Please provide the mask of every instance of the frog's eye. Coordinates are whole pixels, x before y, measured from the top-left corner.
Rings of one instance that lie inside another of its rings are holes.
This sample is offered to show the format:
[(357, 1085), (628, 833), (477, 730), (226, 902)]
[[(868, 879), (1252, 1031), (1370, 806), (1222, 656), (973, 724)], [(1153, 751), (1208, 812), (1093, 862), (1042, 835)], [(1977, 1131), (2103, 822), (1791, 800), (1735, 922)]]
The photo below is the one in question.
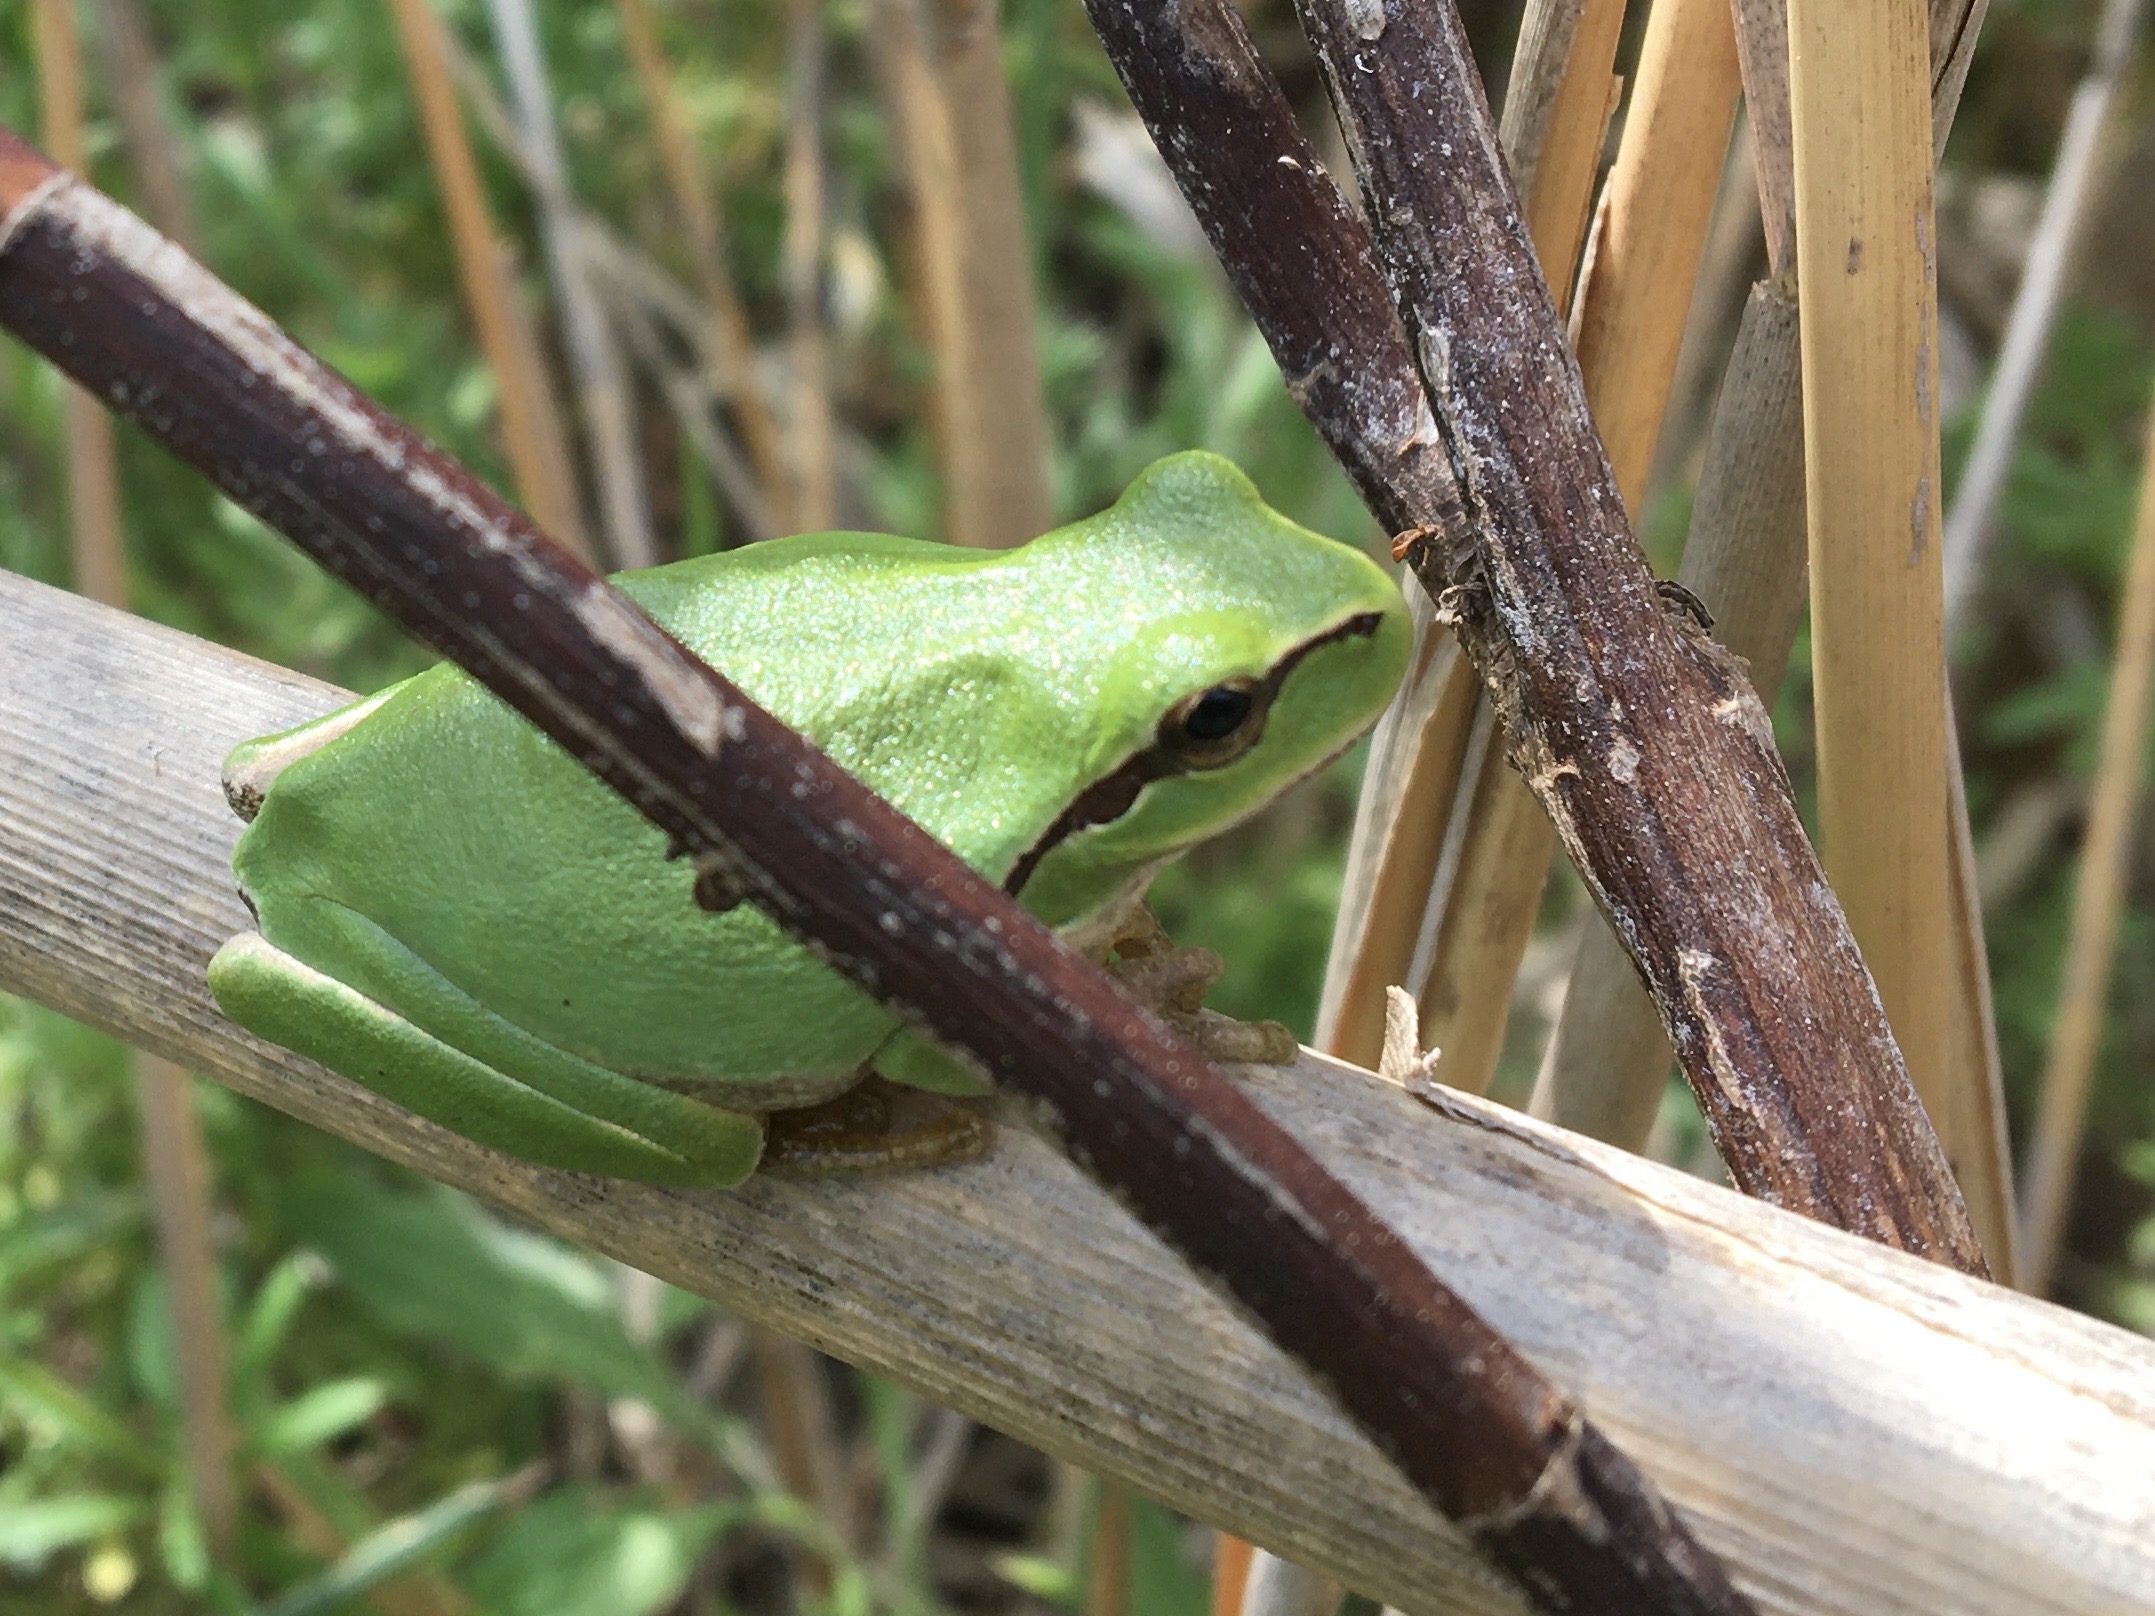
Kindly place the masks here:
[(1163, 718), (1158, 729), (1158, 746), (1184, 768), (1201, 770), (1224, 766), (1247, 752), (1261, 736), (1269, 691), (1251, 679), (1234, 679), (1182, 698)]

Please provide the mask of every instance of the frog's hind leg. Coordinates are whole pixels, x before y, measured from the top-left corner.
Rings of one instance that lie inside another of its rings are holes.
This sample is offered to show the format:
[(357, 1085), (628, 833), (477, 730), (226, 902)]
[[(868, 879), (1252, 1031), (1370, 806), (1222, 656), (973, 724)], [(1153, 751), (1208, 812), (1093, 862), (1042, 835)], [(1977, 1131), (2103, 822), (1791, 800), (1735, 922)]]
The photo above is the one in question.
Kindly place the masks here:
[(231, 939), (209, 964), (211, 992), (230, 1016), (259, 1035), (311, 1058), (461, 1135), (538, 1164), (662, 1184), (728, 1186), (748, 1176), (762, 1151), (762, 1125), (755, 1116), (725, 1111), (611, 1072), (540, 1042), (480, 1008), (371, 923), (338, 905), (306, 905), (335, 914), (310, 943), (361, 927), (393, 953), (374, 952), (348, 986), (343, 960), (327, 959), (340, 975), (327, 974), (250, 932)]
[(933, 1092), (901, 1087), (871, 1071), (853, 1090), (820, 1105), (771, 1113), (766, 1119), (767, 1135), (762, 1171), (786, 1177), (813, 1177), (949, 1165), (977, 1158), (986, 1147), (990, 1126), (979, 1114)]

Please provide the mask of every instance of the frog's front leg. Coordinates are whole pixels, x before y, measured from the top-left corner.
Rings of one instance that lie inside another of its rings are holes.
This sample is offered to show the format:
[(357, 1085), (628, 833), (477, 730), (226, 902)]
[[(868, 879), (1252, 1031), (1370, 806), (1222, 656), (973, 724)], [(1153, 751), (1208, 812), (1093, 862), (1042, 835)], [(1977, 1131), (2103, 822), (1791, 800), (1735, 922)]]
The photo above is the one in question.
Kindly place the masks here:
[(1209, 949), (1175, 946), (1146, 903), (1132, 903), (1109, 938), (1104, 967), (1125, 993), (1175, 1026), (1209, 1059), (1232, 1064), (1289, 1064), (1297, 1058), (1300, 1045), (1289, 1029), (1275, 1021), (1245, 1022), (1205, 1008), (1202, 999), (1223, 972), (1223, 961)]

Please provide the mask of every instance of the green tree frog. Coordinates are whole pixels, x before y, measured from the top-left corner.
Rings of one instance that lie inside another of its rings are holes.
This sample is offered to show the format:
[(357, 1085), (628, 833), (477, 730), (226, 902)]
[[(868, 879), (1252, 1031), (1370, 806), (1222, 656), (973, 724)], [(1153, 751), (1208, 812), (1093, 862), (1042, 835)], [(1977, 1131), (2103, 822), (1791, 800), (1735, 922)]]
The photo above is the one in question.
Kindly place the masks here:
[[(757, 1167), (769, 1118), (831, 1103), (871, 1074), (927, 1091), (980, 1092), (962, 1066), (745, 905), (712, 914), (692, 900), (693, 874), (657, 829), (466, 674), (446, 663), (316, 722), (239, 747), (226, 765), (226, 792), (247, 825), (232, 864), (260, 929), (229, 940), (209, 965), (211, 991), (232, 1019), (471, 1139), (536, 1163), (660, 1183), (731, 1185)], [(1339, 753), (1375, 718), (1404, 671), (1410, 630), (1399, 589), (1371, 559), (1276, 515), (1227, 461), (1194, 451), (1156, 462), (1106, 512), (1000, 554), (864, 533), (791, 537), (615, 579), (652, 617), (1073, 942), (1097, 953), (1127, 929), (1153, 872), (1193, 845), (1233, 825)]]

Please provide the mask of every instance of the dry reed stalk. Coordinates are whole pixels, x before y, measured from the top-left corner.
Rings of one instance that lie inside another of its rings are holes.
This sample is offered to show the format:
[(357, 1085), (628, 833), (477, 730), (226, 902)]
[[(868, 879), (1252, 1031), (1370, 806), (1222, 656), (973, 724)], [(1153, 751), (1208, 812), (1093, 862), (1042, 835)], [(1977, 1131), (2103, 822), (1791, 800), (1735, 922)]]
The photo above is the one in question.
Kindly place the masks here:
[(2058, 1009), (2044, 1074), (2022, 1206), (2019, 1285), (2032, 1294), (2045, 1294), (2055, 1275), (2072, 1187), (2132, 858), (2134, 833), (2141, 797), (2155, 650), (2155, 406), (2151, 406), (2130, 561), (2120, 614), (2115, 660), (2079, 869)]
[(1949, 876), (1953, 918), (1948, 1108), (1938, 1127), (1996, 1281), (2005, 1285), (2017, 1284), (2018, 1265), (2012, 1160), (1975, 852), (1969, 820), (1957, 727), (1949, 695), (1946, 705)]
[(1913, 0), (1791, 0), (1788, 22), (1800, 302), (1821, 851), (1925, 1108), (1942, 1123), (1950, 1115), (1957, 974), (1943, 652), (1929, 40), (1923, 8)]
[(1038, 358), (1033, 261), (1024, 213), (996, 0), (922, 0), (936, 45), (934, 79), (953, 139), (958, 205), (961, 213), (960, 266), (964, 289), (963, 363), (972, 374), (967, 390), (977, 398), (979, 442), (968, 447), (967, 460), (980, 486), (951, 492), (954, 502), (971, 510), (960, 522), (980, 535), (968, 541), (998, 548), (1018, 545), (1054, 525), (1049, 479), (1050, 436)]
[[(932, 416), (943, 489), (943, 538), (968, 547), (1004, 547), (1022, 542), (1047, 526), (1045, 435), (1030, 311), (1030, 264), (1017, 211), (1006, 90), (1002, 86), (991, 6), (952, 30), (956, 50), (945, 52), (925, 8), (933, 0), (876, 0), (871, 7), (871, 47), (882, 95), (903, 161), (908, 296), (933, 365)], [(994, 102), (986, 112), (965, 102)]]
[(946, 106), (939, 91), (917, 0), (872, 0), (869, 11), (871, 58), (888, 121), (894, 133), (902, 179), (902, 244), (907, 296), (932, 367), (931, 416), (944, 488), (943, 538), (961, 544), (983, 542), (964, 505), (963, 492), (983, 486), (986, 480), (967, 457), (968, 447), (980, 441), (975, 431), (981, 404), (968, 387), (974, 376), (965, 361), (965, 282), (962, 244), (963, 210), (957, 194), (958, 161)]
[(1676, 372), (1642, 506), (1651, 510), (1661, 493), (1679, 480), (1694, 485), (1702, 467), (1704, 444), (1722, 378), (1752, 285), (1763, 266), (1763, 233), (1754, 155), (1745, 114), (1740, 106), (1727, 155), (1679, 352)]
[(1373, 1068), (1382, 1046), (1385, 988), (1408, 980), (1423, 919), (1439, 869), (1481, 688), (1454, 637), (1433, 625), (1425, 625), (1421, 667), (1386, 717), (1392, 736), (1409, 738), (1390, 750), (1389, 760), (1404, 772), (1394, 791), (1383, 792), (1379, 743), (1373, 744), (1351, 845), (1345, 900), (1336, 923), (1325, 998), (1313, 1042), (1339, 1058)]
[(1240, 1616), (1330, 1616), (1340, 1608), (1344, 1592), (1341, 1585), (1317, 1572), (1269, 1554), (1259, 1556), (1253, 1568)]
[[(200, 965), (247, 917), (229, 883), (234, 822), (216, 787), (217, 761), (237, 738), (288, 726), (338, 705), (341, 693), (34, 585), (0, 576), (0, 642), (21, 646), (23, 680), (0, 681), (0, 932), (0, 984), (167, 1053), (252, 1095), (475, 1193), (517, 1218), (631, 1262), (1023, 1438), (1128, 1479), (1196, 1518), (1238, 1526), (1297, 1560), (1410, 1611), (1516, 1615), (1518, 1607), (1292, 1364), (1051, 1148), (1018, 1126), (1001, 1130), (988, 1160), (959, 1169), (866, 1181), (775, 1182), (704, 1196), (521, 1168), (233, 1030), (206, 996)], [(1394, 1086), (1314, 1056), (1266, 1081), (1266, 1103), (1397, 1219), (1407, 1239), (1498, 1313), (1497, 1322), (1640, 1446), (1775, 1616), (1946, 1610), (2007, 1616), (2145, 1610), (2155, 1598), (2155, 1343), (1909, 1259), (1461, 1096), (1437, 1111)]]
[(1656, 0), (1649, 14), (1624, 129), (1606, 189), (1574, 316), (1573, 346), (1587, 380), (1596, 423), (1635, 526), (1670, 394), (1698, 271), (1711, 226), (1741, 87), (1732, 18), (1727, 0)]
[(1130, 1533), (1131, 1493), (1123, 1484), (1103, 1478), (1098, 1483), (1098, 1497), (1085, 1602), (1085, 1616), (1130, 1616)]
[(717, 361), (714, 392), (732, 407), (740, 440), (762, 485), (766, 503), (781, 512), (788, 504), (784, 449), (763, 381), (757, 369), (752, 334), (727, 262), (722, 218), (698, 161), (691, 132), (682, 112), (646, 0), (615, 0), (624, 41), (645, 98), (661, 162), (683, 229), (685, 247), (709, 308), (710, 347)]
[(823, 310), (825, 175), (821, 128), (825, 70), (825, 45), (821, 0), (790, 0), (788, 63), (789, 120), (784, 171), (786, 219), (782, 262), (788, 307), (790, 360), (788, 427), (792, 525), (803, 531), (822, 531), (837, 525), (834, 419), (828, 379)]
[(643, 295), (654, 289), (644, 283), (634, 257), (604, 233), (585, 228), (583, 247), (602, 271), (614, 315), (639, 362), (657, 382), (686, 442), (704, 463), (733, 516), (735, 536), (740, 543), (754, 542), (779, 532), (779, 515), (772, 510), (751, 462), (716, 421), (707, 371), (678, 362), (669, 351), (659, 328), (662, 312), (656, 299)]
[[(1473, 719), (1483, 708), (1480, 677), (1444, 629), (1433, 622), (1427, 593), (1409, 585), (1419, 641), (1414, 669), (1373, 736), (1315, 1033), (1318, 1046), (1363, 1065), (1374, 1064), (1382, 1042), (1385, 988), (1410, 979), (1427, 915), (1450, 907), (1435, 889), (1455, 820), (1476, 798), (1474, 782), (1463, 777)], [(1617, 82), (1610, 72), (1624, 14), (1624, 0), (1533, 0), (1522, 22), (1504, 113), (1502, 139), (1516, 183), (1526, 197), (1530, 229), (1550, 283), (1569, 285), (1580, 251)], [(1437, 1017), (1443, 1036), (1456, 1036), (1450, 1024)]]
[(578, 250), (576, 211), (554, 113), (552, 88), (531, 0), (489, 0), (488, 9), (512, 96), (523, 147), (531, 159), (546, 263), (565, 356), (572, 371), (594, 475), (608, 561), (616, 569), (649, 567), (661, 560), (653, 538), (637, 431), (632, 382), (591, 281), (590, 267)]
[(495, 378), (503, 443), (519, 501), (541, 527), (586, 556), (591, 554), (570, 466), (561, 449), (568, 437), (554, 416), (553, 389), (531, 373), (536, 351), (520, 338), (513, 289), (454, 93), (441, 23), (427, 0), (389, 0), (430, 160), (450, 228), (466, 305), (482, 352)]
[[(832, 1409), (811, 1348), (767, 1329), (751, 1328), (750, 1341), (757, 1374), (759, 1399), (777, 1478), (794, 1497), (818, 1510), (839, 1542), (851, 1543), (850, 1516)], [(810, 1593), (818, 1599), (830, 1596), (833, 1569), (823, 1558), (805, 1550), (798, 1555), (800, 1573)]]
[(1211, 1571), (1211, 1616), (1241, 1616), (1245, 1598), (1260, 1551), (1247, 1541), (1226, 1532), (1216, 1532), (1214, 1536), (1214, 1556)]
[(239, 1505), (231, 1470), (236, 1436), (230, 1417), (225, 1384), (225, 1346), (217, 1294), (217, 1269), (212, 1227), (213, 1174), (188, 1071), (139, 1051), (134, 1056), (142, 1144), (167, 1291), (180, 1396), (181, 1431), (189, 1481), (206, 1540), (218, 1558), (231, 1554), (238, 1523)]
[[(1772, 276), (1751, 291), (1718, 401), (1679, 579), (1716, 617), (1716, 637), (1751, 664), (1759, 694), (1770, 703), (1777, 691), (1805, 602), (1805, 513), (1799, 341), (1791, 228), (1767, 234)], [(1603, 927), (1583, 936), (1563, 1014), (1549, 1046), (1532, 1106), (1535, 1115), (1635, 1149), (1643, 1150), (1672, 1059), (1655, 1010), (1621, 945)], [(1954, 1071), (1962, 1076), (1942, 1125), (1994, 1273), (2010, 1272), (2011, 1233), (2002, 1100), (1978, 910), (1955, 853), (1955, 902), (1963, 923), (1955, 933)], [(1786, 104), (1785, 35), (1778, 7), (1745, 2), (1736, 9), (1759, 183), (1768, 199), (1795, 194)], [(1975, 0), (1934, 0), (1933, 150), (1950, 128), (1980, 6)], [(1965, 813), (1955, 794), (1956, 842), (1965, 848)]]
[[(230, 1553), (237, 1525), (238, 1505), (231, 1474), (233, 1435), (226, 1398), (224, 1345), (217, 1301), (216, 1261), (211, 1231), (211, 1170), (187, 1073), (165, 1060), (131, 1051), (141, 1151), (170, 1311), (172, 1346), (179, 1385), (183, 1460), (206, 1541), (220, 1559)], [(78, 593), (123, 609), (128, 603), (120, 489), (112, 420), (95, 400), (72, 383), (62, 382), (73, 569)], [(42, 136), (55, 161), (81, 175), (88, 171), (83, 75), (74, 0), (36, 0), (31, 16), (42, 117)], [(115, 85), (121, 99), (149, 91), (146, 74)], [(144, 186), (153, 201), (157, 187)]]
[(1515, 184), (1525, 199), (1529, 227), (1558, 305), (1565, 306), (1584, 242), (1608, 127), (1623, 87), (1612, 69), (1626, 10), (1625, 0), (1530, 0), (1521, 23), (1499, 129)]
[(1442, 1051), (1445, 1084), (1475, 1094), (1486, 1093), (1494, 1077), (1508, 1026), (1513, 988), (1530, 936), (1556, 843), (1548, 817), (1505, 759), (1493, 709), (1479, 702), (1453, 809), (1453, 824), (1407, 981), (1420, 982), (1417, 1003), (1424, 1046)]
[[(586, 211), (572, 212), (577, 254), (589, 265), (624, 338), (655, 378), (690, 447), (703, 459), (733, 517), (736, 542), (755, 542), (778, 531), (763, 489), (747, 459), (716, 419), (715, 379), (725, 367), (714, 355), (707, 304), (672, 278), (652, 257)], [(459, 91), (482, 132), (536, 191), (541, 186), (539, 164), (485, 74), (445, 29), (437, 33)], [(673, 356), (657, 329), (662, 323), (695, 354), (693, 374)], [(537, 340), (520, 302), (511, 302), (526, 351), (538, 353)]]
[(200, 254), (200, 237), (182, 164), (185, 151), (171, 120), (156, 69), (156, 46), (139, 0), (99, 0), (99, 14), (106, 69), (113, 87), (113, 110), (119, 123), (127, 159), (143, 203), (142, 211), (163, 232), (191, 253)]
[[(1581, 272), (1572, 335), (1591, 406), (1624, 502), (1636, 523), (1674, 377), (1691, 296), (1711, 221), (1740, 88), (1731, 16), (1725, 0), (1656, 0), (1649, 14), (1629, 110)], [(1467, 827), (1455, 881), (1442, 896), (1443, 914), (1421, 999), (1425, 1036), (1445, 1053), (1445, 1082), (1476, 1092), (1486, 1092), (1502, 1050), (1515, 980), (1532, 932), (1555, 843), (1554, 828), (1517, 773), (1492, 751), (1472, 782)]]

